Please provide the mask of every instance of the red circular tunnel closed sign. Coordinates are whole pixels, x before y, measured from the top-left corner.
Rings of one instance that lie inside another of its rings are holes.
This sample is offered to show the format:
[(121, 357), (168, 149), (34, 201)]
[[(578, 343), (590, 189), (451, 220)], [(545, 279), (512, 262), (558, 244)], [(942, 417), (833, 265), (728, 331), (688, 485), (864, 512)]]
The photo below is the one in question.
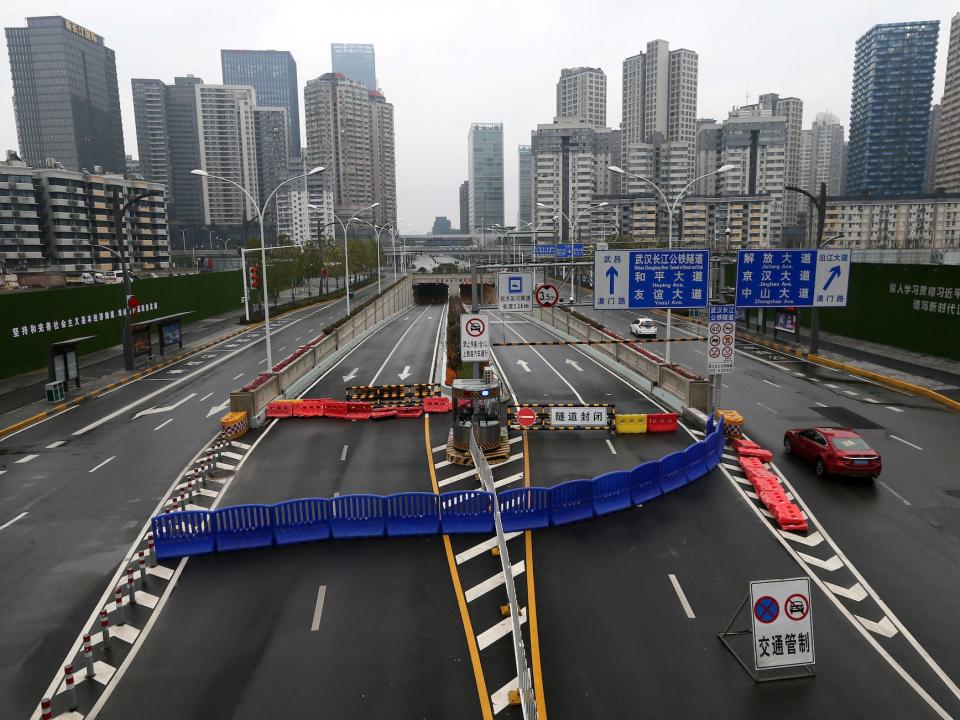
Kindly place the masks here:
[(516, 416), (518, 424), (522, 427), (529, 427), (536, 423), (537, 419), (536, 413), (532, 408), (524, 407), (517, 411)]

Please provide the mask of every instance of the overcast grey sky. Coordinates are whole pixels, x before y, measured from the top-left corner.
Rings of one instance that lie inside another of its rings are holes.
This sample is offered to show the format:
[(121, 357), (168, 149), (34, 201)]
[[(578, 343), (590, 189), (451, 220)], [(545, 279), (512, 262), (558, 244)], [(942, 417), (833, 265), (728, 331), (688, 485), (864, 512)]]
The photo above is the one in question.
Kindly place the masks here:
[[(645, 2), (613, 0), (572, 1), (436, 0), (320, 2), (281, 0), (171, 0), (142, 4), (88, 0), (81, 2), (34, 0), (26, 4), (5, 3), (0, 13), (4, 26), (24, 26), (26, 15), (63, 15), (103, 36), (117, 56), (126, 153), (137, 156), (130, 78), (154, 76), (170, 83), (175, 75), (196, 74), (208, 82), (221, 82), (219, 48), (291, 50), (298, 65), (299, 84), (330, 70), (330, 42), (365, 42), (375, 44), (379, 85), (395, 108), (399, 214), (407, 231), (428, 231), (435, 215), (448, 215), (455, 228), (459, 223), (458, 186), (466, 177), (467, 132), (471, 122), (504, 122), (506, 216), (517, 214), (517, 145), (527, 143), (537, 123), (550, 123), (555, 111), (555, 86), (561, 68), (585, 65), (602, 67), (608, 78), (608, 125), (619, 127), (622, 59), (645, 50), (647, 41), (659, 38), (699, 53), (698, 117), (724, 118), (732, 106), (755, 102), (759, 93), (774, 92), (803, 99), (805, 128), (819, 111), (830, 110), (848, 125), (854, 42), (873, 24), (938, 19), (941, 24), (934, 103), (942, 94), (950, 18), (960, 6), (929, 0), (811, 0), (801, 3), (772, 0)], [(9, 64), (0, 77), (0, 135), (4, 148), (17, 148)]]

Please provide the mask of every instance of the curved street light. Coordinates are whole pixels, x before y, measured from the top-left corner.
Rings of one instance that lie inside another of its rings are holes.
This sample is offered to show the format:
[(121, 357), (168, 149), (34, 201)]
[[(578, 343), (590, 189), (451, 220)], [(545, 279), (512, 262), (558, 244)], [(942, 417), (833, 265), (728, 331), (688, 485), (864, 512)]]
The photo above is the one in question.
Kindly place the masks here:
[(334, 219), (341, 225), (344, 235), (344, 252), (345, 250), (344, 265), (347, 315), (351, 315), (350, 300), (349, 267), (348, 252), (348, 238), (347, 231), (351, 222), (356, 219), (362, 213), (372, 209), (380, 205), (380, 202), (376, 202), (358, 211), (347, 221), (346, 226), (340, 217), (334, 214)]

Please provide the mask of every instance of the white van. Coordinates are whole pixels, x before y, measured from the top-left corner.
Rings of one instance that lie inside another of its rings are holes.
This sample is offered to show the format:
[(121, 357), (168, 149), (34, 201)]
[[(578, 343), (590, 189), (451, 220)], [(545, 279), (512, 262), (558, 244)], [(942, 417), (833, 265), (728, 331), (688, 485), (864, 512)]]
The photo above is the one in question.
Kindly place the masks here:
[(95, 280), (93, 274), (85, 272), (80, 275), (80, 283), (87, 285), (95, 284)]

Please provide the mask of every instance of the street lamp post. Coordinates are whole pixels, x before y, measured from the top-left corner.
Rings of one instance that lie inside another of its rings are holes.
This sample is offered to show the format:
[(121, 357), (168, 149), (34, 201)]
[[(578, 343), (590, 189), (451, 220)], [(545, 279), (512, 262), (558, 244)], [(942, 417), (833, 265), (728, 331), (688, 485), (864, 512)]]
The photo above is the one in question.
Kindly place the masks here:
[[(821, 182), (818, 196), (816, 197), (805, 189), (793, 186), (785, 186), (785, 190), (801, 193), (809, 198), (817, 210), (817, 222), (816, 237), (814, 241), (814, 248), (818, 250), (826, 244), (822, 240), (824, 229), (827, 206), (826, 193), (826, 182)], [(819, 311), (817, 307), (811, 307), (811, 318), (809, 353), (816, 355), (819, 351), (819, 336), (820, 330)], [(829, 242), (837, 238), (832, 238)]]
[[(139, 193), (121, 205), (119, 191), (114, 187), (112, 194), (114, 214), (114, 232), (119, 252), (115, 253), (120, 257), (125, 296), (125, 318), (122, 342), (123, 346), (124, 364), (126, 370), (134, 370), (134, 357), (132, 339), (131, 309), (129, 305), (131, 294), (131, 289), (126, 252), (126, 245), (123, 226), (123, 218), (128, 208), (144, 198), (161, 194), (157, 191), (147, 191)], [(97, 245), (92, 247), (102, 247)]]
[[(671, 204), (659, 186), (650, 179), (643, 176), (627, 172), (616, 166), (609, 166), (607, 170), (623, 175), (644, 181), (653, 187), (662, 199), (668, 211), (668, 248), (673, 249), (673, 219), (677, 207), (688, 189), (701, 180), (712, 175), (726, 172), (735, 168), (733, 164), (726, 164), (711, 172), (700, 176), (691, 181), (681, 189), (673, 203)], [(668, 307), (667, 312), (665, 361), (668, 365), (671, 361), (671, 334), (672, 310)]]
[(345, 285), (345, 290), (347, 313), (348, 317), (351, 313), (350, 300), (349, 264), (348, 263), (348, 229), (351, 222), (357, 218), (359, 214), (378, 206), (380, 202), (376, 202), (358, 211), (350, 218), (349, 218), (345, 226), (340, 217), (334, 214), (334, 218), (338, 221), (343, 230), (344, 236), (344, 263)]
[[(536, 203), (539, 207), (559, 213), (561, 217), (567, 219), (569, 230), (569, 234), (574, 237), (571, 238), (575, 243), (579, 235), (579, 221), (581, 216), (585, 213), (597, 208), (608, 206), (608, 202), (604, 201), (599, 203), (591, 204), (580, 211), (575, 217), (574, 222), (561, 210), (546, 205), (540, 202)], [(575, 268), (572, 268), (570, 277), (571, 281), (570, 294), (569, 300), (571, 304), (575, 302), (576, 296)], [(571, 262), (573, 262), (573, 254), (571, 249)]]
[[(213, 175), (202, 169), (193, 169), (191, 173), (203, 177), (223, 181), (239, 189), (246, 196), (257, 212), (260, 229), (260, 242), (264, 308), (266, 355), (268, 372), (273, 367), (272, 358), (271, 335), (267, 278), (264, 220), (263, 211), (250, 194), (243, 186), (230, 179), (219, 176)], [(267, 207), (280, 188), (287, 183), (307, 177), (324, 171), (325, 167), (315, 167), (306, 173), (289, 178), (276, 186), (263, 203), (263, 208)], [(246, 287), (247, 278), (243, 277), (243, 281)]]
[(394, 221), (391, 221), (381, 226), (377, 226), (358, 217), (356, 221), (369, 226), (376, 232), (377, 254), (377, 272), (378, 296), (381, 292), (380, 263), (380, 235), (383, 230), (388, 229), (389, 231), (389, 225)]

